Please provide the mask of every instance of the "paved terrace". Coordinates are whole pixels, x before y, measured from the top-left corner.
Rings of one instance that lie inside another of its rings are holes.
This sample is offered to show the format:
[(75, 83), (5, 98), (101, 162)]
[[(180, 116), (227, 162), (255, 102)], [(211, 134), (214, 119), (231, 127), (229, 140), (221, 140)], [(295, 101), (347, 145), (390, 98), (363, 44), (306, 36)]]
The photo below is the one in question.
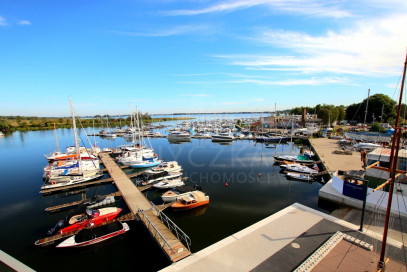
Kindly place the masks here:
[[(288, 207), (249, 227), (222, 240), (162, 270), (162, 272), (179, 271), (283, 271), (291, 271), (299, 265), (337, 231), (342, 232), (377, 246), (381, 238), (381, 234), (368, 231), (363, 234), (357, 231), (358, 226), (312, 209), (297, 203)], [(395, 253), (392, 257), (402, 262), (403, 258), (401, 249), (402, 243), (388, 238), (389, 253)], [(362, 267), (355, 267), (355, 271), (367, 271)]]
[(329, 172), (334, 172), (338, 170), (345, 170), (343, 171), (352, 170), (362, 170), (362, 164), (359, 152), (355, 152), (354, 151), (352, 155), (348, 155), (336, 154), (333, 152), (339, 148), (337, 143), (339, 139), (317, 138), (310, 138), (310, 141), (321, 160), (324, 164), (328, 171)]

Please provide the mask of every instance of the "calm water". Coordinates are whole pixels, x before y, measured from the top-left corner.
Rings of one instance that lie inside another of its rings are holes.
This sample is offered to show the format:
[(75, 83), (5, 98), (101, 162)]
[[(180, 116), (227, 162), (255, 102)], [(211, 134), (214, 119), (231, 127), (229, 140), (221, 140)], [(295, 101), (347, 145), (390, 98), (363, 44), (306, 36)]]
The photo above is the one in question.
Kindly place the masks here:
[[(130, 231), (121, 237), (108, 243), (78, 250), (60, 250), (51, 245), (47, 247), (36, 247), (33, 243), (44, 236), (47, 230), (54, 226), (56, 222), (64, 217), (65, 213), (48, 215), (44, 210), (46, 207), (79, 200), (83, 191), (90, 197), (96, 194), (106, 194), (116, 191), (115, 185), (103, 185), (72, 193), (42, 197), (39, 193), (42, 182), (42, 174), (46, 161), (43, 155), (55, 149), (53, 131), (35, 131), (31, 132), (16, 132), (0, 140), (0, 222), (0, 249), (39, 271), (106, 270), (110, 269), (126, 271), (155, 271), (171, 264), (142, 225), (137, 222), (129, 222)], [(292, 145), (280, 145), (273, 149), (250, 141), (236, 141), (229, 145), (223, 145), (206, 140), (193, 139), (191, 143), (169, 144), (168, 139), (150, 139), (153, 148), (162, 160), (177, 160), (184, 169), (184, 176), (189, 177), (190, 184), (199, 184), (210, 197), (209, 207), (188, 212), (173, 212), (169, 210), (165, 212), (192, 240), (192, 251), (196, 252), (296, 202), (326, 212), (326, 210), (318, 206), (318, 194), (321, 184), (286, 180), (278, 166), (274, 166), (272, 156), (276, 154), (298, 154), (299, 148)], [(69, 145), (73, 145), (73, 134), (71, 129), (57, 129), (60, 148), (64, 148)], [(96, 138), (101, 147), (113, 147), (126, 143), (121, 137), (111, 140)], [(156, 204), (161, 204), (160, 192), (150, 191), (145, 195)], [(123, 199), (119, 201), (115, 205), (126, 209)], [(86, 138), (82, 135), (82, 141), (86, 143)], [(229, 186), (225, 187), (227, 181)]]

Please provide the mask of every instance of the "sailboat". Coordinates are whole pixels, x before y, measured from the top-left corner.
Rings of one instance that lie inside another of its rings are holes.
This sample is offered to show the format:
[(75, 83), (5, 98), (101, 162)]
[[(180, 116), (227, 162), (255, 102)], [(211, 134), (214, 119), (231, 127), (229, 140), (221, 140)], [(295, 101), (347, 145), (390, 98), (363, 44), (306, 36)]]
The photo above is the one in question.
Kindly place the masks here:
[(41, 190), (54, 188), (65, 187), (74, 184), (88, 181), (96, 179), (102, 177), (103, 175), (99, 170), (99, 164), (98, 160), (93, 160), (92, 158), (89, 160), (82, 160), (77, 131), (73, 106), (70, 98), (70, 103), (71, 109), (73, 126), (75, 141), (75, 159), (64, 163), (58, 162), (58, 166), (49, 165), (44, 175), (44, 179), (45, 183), (41, 188)]

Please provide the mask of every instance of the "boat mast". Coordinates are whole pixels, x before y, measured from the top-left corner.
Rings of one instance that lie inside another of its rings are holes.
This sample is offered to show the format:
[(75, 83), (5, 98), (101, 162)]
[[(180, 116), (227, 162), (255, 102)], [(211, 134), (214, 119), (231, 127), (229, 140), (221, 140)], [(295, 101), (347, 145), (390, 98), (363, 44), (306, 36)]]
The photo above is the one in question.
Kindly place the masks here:
[(391, 176), (388, 201), (385, 222), (381, 250), (379, 263), (378, 264), (378, 269), (385, 269), (385, 258), (387, 238), (389, 221), (392, 201), (396, 171), (398, 159), (398, 155), (400, 144), (401, 133), (401, 129), (399, 126), (399, 121), (401, 113), (402, 97), (404, 86), (406, 72), (407, 60), (407, 53), (406, 55), (406, 59), (404, 63), (404, 68), (401, 86), (398, 106), (393, 138), (392, 143), (390, 161), (390, 169), (389, 169)]
[(365, 113), (363, 128), (364, 130), (366, 126), (366, 121), (368, 109), (369, 98), (370, 94), (370, 89), (368, 89), (368, 94), (366, 106)]
[[(78, 137), (77, 132), (75, 119), (74, 114), (74, 110), (71, 98), (69, 96), (71, 110), (72, 118), (73, 127), (75, 140), (75, 148), (77, 156), (77, 160), (80, 161), (80, 152), (79, 148)], [(81, 167), (81, 165), (79, 162), (79, 167)]]
[(56, 151), (59, 152), (60, 151), (59, 148), (57, 136), (56, 132), (56, 128), (55, 123), (53, 124), (54, 128), (54, 132), (56, 147)]

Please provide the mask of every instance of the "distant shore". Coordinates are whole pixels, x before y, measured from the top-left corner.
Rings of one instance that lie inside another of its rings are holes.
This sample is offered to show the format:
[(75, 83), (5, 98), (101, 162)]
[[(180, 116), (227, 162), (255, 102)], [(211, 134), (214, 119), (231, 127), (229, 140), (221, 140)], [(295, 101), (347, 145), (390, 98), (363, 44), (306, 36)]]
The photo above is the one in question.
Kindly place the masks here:
[[(67, 117), (59, 118), (33, 117), (9, 116), (5, 117), (0, 117), (0, 131), (4, 132), (23, 131), (48, 130), (53, 129), (55, 123), (55, 128), (72, 128), (72, 119)], [(99, 128), (102, 127), (106, 127), (106, 119), (94, 118), (86, 118), (84, 119), (80, 118), (76, 118), (76, 126), (86, 128), (95, 126)], [(147, 124), (159, 122), (183, 120), (190, 120), (195, 118), (183, 117), (152, 118), (148, 116), (148, 118), (143, 118), (142, 121), (143, 124)], [(122, 118), (112, 119), (114, 118), (108, 120), (108, 126), (112, 128), (122, 127), (129, 126), (131, 121), (130, 117), (126, 118)]]

